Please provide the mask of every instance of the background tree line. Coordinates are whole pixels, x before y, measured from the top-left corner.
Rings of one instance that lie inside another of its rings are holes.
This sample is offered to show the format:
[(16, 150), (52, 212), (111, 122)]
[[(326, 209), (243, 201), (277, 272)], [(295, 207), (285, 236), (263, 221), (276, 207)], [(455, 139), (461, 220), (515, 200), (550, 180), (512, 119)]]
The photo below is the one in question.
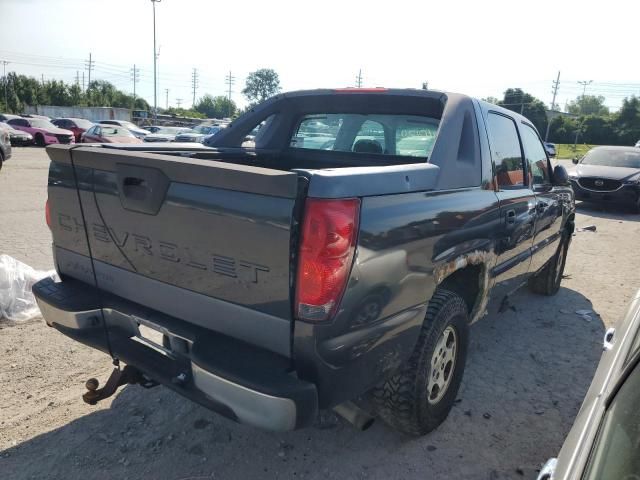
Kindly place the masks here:
[(136, 96), (135, 101), (133, 95), (120, 91), (112, 83), (102, 80), (91, 81), (84, 92), (79, 84), (75, 83), (70, 84), (60, 80), (47, 80), (42, 82), (33, 77), (21, 75), (11, 72), (6, 76), (7, 88), (7, 105), (4, 104), (4, 78), (0, 80), (0, 111), (15, 113), (23, 112), (27, 105), (36, 105), (118, 107), (145, 110), (149, 110), (149, 104), (142, 98)]
[[(598, 145), (634, 145), (640, 138), (640, 98), (633, 96), (624, 99), (619, 111), (612, 113), (604, 104), (605, 98), (600, 96), (583, 95), (568, 103), (566, 111), (574, 116), (560, 115), (553, 116), (550, 121), (548, 141), (555, 143), (566, 144), (575, 143), (577, 134), (577, 142)], [(530, 120), (538, 130), (541, 136), (545, 136), (548, 122), (545, 103), (519, 88), (510, 88), (505, 91), (502, 100), (491, 96), (484, 100), (522, 114)]]

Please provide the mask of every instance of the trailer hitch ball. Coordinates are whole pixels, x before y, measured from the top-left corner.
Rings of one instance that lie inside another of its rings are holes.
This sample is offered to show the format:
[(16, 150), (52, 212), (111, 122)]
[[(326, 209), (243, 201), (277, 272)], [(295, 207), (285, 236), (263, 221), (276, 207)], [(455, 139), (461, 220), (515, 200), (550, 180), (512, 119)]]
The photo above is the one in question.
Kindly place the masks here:
[(95, 391), (98, 389), (99, 385), (99, 381), (95, 378), (91, 378), (86, 381), (85, 385), (87, 390), (91, 391)]

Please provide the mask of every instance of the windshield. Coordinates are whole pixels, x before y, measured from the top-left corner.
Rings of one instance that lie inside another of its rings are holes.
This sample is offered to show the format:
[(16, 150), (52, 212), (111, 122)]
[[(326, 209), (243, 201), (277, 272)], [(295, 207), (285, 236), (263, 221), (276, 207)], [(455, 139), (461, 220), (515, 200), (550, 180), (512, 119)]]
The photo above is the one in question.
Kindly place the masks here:
[(192, 130), (187, 128), (181, 127), (163, 127), (158, 130), (154, 133), (163, 134), (169, 134), (176, 135), (180, 133), (191, 133), (194, 131)]
[(120, 121), (121, 125), (126, 128), (129, 129), (139, 130), (140, 128), (136, 125), (130, 122), (126, 121)]
[(214, 126), (210, 126), (200, 125), (193, 128), (194, 132), (202, 134), (207, 135), (215, 133), (220, 130), (220, 127)]
[(80, 119), (75, 118), (71, 119), (79, 128), (87, 129), (91, 128), (94, 124), (93, 122), (83, 119)]
[(593, 165), (617, 167), (633, 168), (640, 169), (640, 152), (635, 152), (630, 150), (606, 149), (594, 149), (587, 153), (581, 162), (581, 164), (588, 165)]
[(48, 121), (47, 120), (30, 118), (29, 121), (30, 125), (34, 128), (49, 129), (56, 129), (59, 127), (57, 127)]
[(113, 126), (102, 126), (101, 128), (103, 137), (121, 136), (122, 137), (133, 137), (134, 135), (127, 129), (123, 127)]

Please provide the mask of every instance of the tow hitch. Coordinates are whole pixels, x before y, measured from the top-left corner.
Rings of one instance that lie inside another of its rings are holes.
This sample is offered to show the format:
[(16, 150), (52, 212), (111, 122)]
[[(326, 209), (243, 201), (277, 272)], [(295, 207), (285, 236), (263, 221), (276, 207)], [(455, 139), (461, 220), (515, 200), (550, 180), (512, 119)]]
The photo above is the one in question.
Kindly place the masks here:
[(117, 391), (118, 387), (127, 384), (138, 384), (145, 388), (151, 388), (158, 385), (158, 383), (144, 376), (139, 370), (134, 367), (127, 365), (123, 369), (115, 368), (112, 372), (104, 387), (99, 388), (99, 381), (92, 377), (84, 383), (88, 391), (82, 395), (84, 402), (94, 406), (98, 402), (111, 396)]

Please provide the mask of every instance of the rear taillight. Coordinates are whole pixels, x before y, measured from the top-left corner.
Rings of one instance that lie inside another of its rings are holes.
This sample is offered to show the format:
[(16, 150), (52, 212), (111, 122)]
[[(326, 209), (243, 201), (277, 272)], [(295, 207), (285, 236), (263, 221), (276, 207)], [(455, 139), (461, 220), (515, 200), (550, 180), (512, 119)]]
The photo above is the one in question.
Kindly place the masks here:
[(296, 284), (296, 297), (295, 310), (297, 318), (310, 321), (325, 321), (333, 315), (342, 297), (351, 268), (356, 245), (360, 203), (359, 199), (348, 199), (330, 200), (309, 198), (306, 203), (301, 234)]
[(48, 228), (51, 229), (51, 217), (50, 210), (49, 201), (47, 198), (45, 205), (45, 217)]

